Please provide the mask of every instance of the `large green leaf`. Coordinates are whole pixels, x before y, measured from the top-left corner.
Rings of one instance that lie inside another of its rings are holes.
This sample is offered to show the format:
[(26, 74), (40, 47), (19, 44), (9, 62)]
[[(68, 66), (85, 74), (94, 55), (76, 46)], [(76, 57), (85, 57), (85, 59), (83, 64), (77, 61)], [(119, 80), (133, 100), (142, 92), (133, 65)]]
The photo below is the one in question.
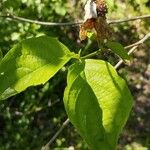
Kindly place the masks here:
[(130, 58), (130, 57), (127, 52), (121, 44), (117, 42), (114, 42), (108, 41), (106, 44), (107, 47), (109, 48), (116, 54), (123, 59), (125, 59), (129, 60)]
[(5, 99), (22, 91), (26, 89), (27, 87), (36, 85), (43, 84), (56, 74), (57, 71), (62, 68), (64, 64), (68, 62), (71, 58), (75, 57), (75, 54), (69, 51), (68, 48), (58, 41), (57, 39), (44, 36), (41, 37), (28, 39), (23, 41), (12, 48), (6, 55), (0, 63), (0, 99)]
[(128, 88), (125, 81), (119, 76), (113, 67), (108, 63), (103, 61), (97, 60), (91, 60), (89, 59), (84, 62), (80, 62), (72, 65), (69, 69), (67, 80), (67, 87), (64, 96), (64, 100), (65, 108), (72, 124), (76, 127), (80, 134), (86, 141), (92, 149), (96, 150), (100, 149), (105, 150), (115, 150), (118, 138), (121, 131), (126, 122), (133, 104), (132, 97)]
[(93, 142), (96, 149), (97, 148), (98, 148), (104, 144), (104, 130), (102, 124), (102, 111), (98, 104), (97, 98), (96, 97), (88, 83), (84, 79), (83, 64), (78, 63), (74, 65), (69, 69), (68, 78), (68, 82), (67, 80), (68, 85), (65, 91), (64, 97), (64, 101), (65, 105), (68, 115), (71, 120), (72, 124), (73, 123), (80, 133), (85, 139), (90, 146), (93, 147)]

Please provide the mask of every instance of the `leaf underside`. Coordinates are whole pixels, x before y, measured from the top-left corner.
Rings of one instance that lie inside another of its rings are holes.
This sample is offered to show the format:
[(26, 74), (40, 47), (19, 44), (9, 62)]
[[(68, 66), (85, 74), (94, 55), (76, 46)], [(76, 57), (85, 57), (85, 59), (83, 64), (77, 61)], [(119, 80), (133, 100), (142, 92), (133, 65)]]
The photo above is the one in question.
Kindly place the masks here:
[(43, 36), (41, 37), (28, 39), (21, 42), (13, 47), (6, 55), (2, 60), (0, 63), (0, 100), (2, 100), (14, 95), (23, 91), (27, 88), (31, 86), (40, 85), (38, 84), (43, 84), (56, 74), (57, 71), (63, 67), (63, 65), (67, 63), (75, 54), (69, 51), (68, 48), (58, 41), (57, 39), (48, 37), (47, 36)]
[(72, 124), (76, 127), (80, 134), (86, 141), (90, 147), (92, 149), (96, 150), (100, 149), (105, 150), (115, 150), (118, 138), (119, 135), (126, 122), (132, 107), (133, 102), (132, 97), (128, 88), (125, 81), (119, 76), (113, 67), (108, 63), (104, 61), (88, 59), (84, 62), (79, 62), (73, 65), (69, 69), (67, 79), (67, 87), (64, 94), (64, 100), (65, 108)]
[(106, 44), (107, 47), (109, 48), (116, 54), (123, 59), (129, 60), (130, 58), (130, 57), (127, 52), (121, 44), (117, 42), (114, 42), (108, 41)]

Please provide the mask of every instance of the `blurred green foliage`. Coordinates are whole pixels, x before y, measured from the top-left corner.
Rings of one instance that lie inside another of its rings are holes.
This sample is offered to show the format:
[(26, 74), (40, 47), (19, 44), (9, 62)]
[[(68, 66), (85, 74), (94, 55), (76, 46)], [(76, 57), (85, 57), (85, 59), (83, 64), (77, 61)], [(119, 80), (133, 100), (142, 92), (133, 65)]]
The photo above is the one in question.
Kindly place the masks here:
[[(0, 150), (10, 150), (14, 149), (19, 150), (21, 149), (26, 150), (38, 150), (49, 141), (49, 140), (56, 132), (67, 117), (64, 108), (62, 100), (64, 89), (66, 85), (66, 81), (67, 65), (53, 78), (43, 86), (32, 87), (20, 94), (5, 101), (0, 101)], [(23, 39), (36, 36), (45, 35), (56, 37), (65, 44), (73, 51), (77, 52), (82, 48), (82, 56), (98, 49), (96, 42), (91, 39), (81, 42), (78, 37), (79, 27), (75, 26), (59, 27), (41, 26), (36, 24), (32, 24), (14, 21), (0, 16), (0, 49), (4, 56), (14, 44)], [(86, 1), (84, 0), (76, 1), (78, 0), (0, 0), (0, 15), (4, 15), (8, 13), (31, 19), (54, 22), (70, 22), (84, 19), (83, 18), (83, 7)], [(144, 147), (150, 148), (150, 133), (149, 128), (150, 122), (147, 121), (150, 113), (149, 111), (150, 105), (145, 106), (142, 102), (142, 105), (136, 105), (126, 128), (120, 139), (118, 149), (123, 150), (123, 149), (140, 150), (129, 144), (135, 141)], [(150, 14), (150, 0), (107, 0), (109, 8), (108, 19), (116, 19), (140, 15), (146, 14)], [(149, 31), (150, 21), (148, 19), (144, 21), (137, 20), (137, 21), (115, 25), (111, 25), (113, 32), (113, 38), (124, 45), (127, 45), (135, 42)], [(88, 149), (85, 143), (79, 136), (74, 128), (70, 125), (66, 128), (52, 145), (51, 148), (68, 147), (72, 145), (77, 149)], [(145, 46), (142, 50), (146, 53), (142, 67), (136, 68), (136, 66), (128, 71), (122, 69), (120, 72), (128, 74), (127, 80), (128, 80), (132, 91), (135, 96), (135, 100), (138, 100), (137, 96), (139, 96), (138, 92), (142, 95), (142, 89), (139, 92), (135, 86), (143, 81), (135, 80), (131, 77), (136, 73), (144, 73), (149, 62), (148, 48), (150, 45), (147, 41)], [(114, 58), (108, 57), (109, 62), (115, 63)], [(140, 106), (144, 108), (140, 111), (136, 111)], [(143, 125), (142, 127), (139, 125), (142, 121)], [(146, 114), (142, 113), (144, 110)]]

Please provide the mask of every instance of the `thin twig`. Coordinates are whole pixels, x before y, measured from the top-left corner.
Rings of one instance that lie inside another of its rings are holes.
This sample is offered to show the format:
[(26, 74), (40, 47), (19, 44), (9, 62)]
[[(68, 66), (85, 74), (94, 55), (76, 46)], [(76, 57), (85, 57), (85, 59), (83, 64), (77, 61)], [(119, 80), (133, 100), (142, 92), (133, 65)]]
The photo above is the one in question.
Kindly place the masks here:
[[(24, 22), (37, 24), (47, 26), (77, 26), (83, 23), (83, 21), (75, 22), (66, 22), (62, 23), (52, 22), (48, 22), (35, 20), (29, 19), (22, 17), (17, 16), (10, 14), (6, 14), (8, 15), (0, 15), (0, 17), (7, 18), (11, 20), (19, 21)], [(145, 19), (150, 18), (150, 14), (146, 15), (145, 15), (133, 17), (124, 19), (112, 20), (108, 20), (108, 24), (118, 24), (120, 23), (132, 21), (140, 19)]]
[(138, 16), (129, 18), (116, 20), (112, 20), (108, 21), (108, 24), (115, 24), (122, 23), (126, 22), (133, 21), (141, 19), (145, 19), (150, 18), (150, 14), (148, 14), (146, 15)]
[(41, 21), (29, 19), (21, 17), (20, 17), (13, 15), (9, 14), (7, 15), (1, 15), (0, 17), (7, 18), (13, 21), (13, 20), (18, 21), (30, 23), (39, 24), (37, 25), (51, 26), (76, 26), (80, 24), (82, 24), (82, 22), (66, 22), (62, 23), (52, 22)]
[(50, 140), (43, 148), (42, 146), (42, 150), (49, 150), (50, 145), (53, 143), (53, 142), (63, 130), (69, 123), (70, 122), (69, 119), (66, 119), (60, 128)]
[[(138, 46), (144, 43), (144, 42), (150, 38), (150, 33), (148, 33), (145, 37), (140, 40), (139, 41), (135, 43), (125, 47), (127, 49), (127, 48), (131, 48), (128, 53), (128, 55), (131, 55), (137, 49)], [(115, 65), (115, 69), (118, 69), (122, 63), (125, 61), (121, 60)], [(131, 47), (132, 47), (132, 48)]]
[(125, 49), (131, 48), (135, 46), (137, 46), (144, 43), (149, 37), (150, 39), (150, 33), (149, 33), (145, 36), (143, 37), (145, 38), (143, 38), (137, 42), (132, 44), (125, 47)]

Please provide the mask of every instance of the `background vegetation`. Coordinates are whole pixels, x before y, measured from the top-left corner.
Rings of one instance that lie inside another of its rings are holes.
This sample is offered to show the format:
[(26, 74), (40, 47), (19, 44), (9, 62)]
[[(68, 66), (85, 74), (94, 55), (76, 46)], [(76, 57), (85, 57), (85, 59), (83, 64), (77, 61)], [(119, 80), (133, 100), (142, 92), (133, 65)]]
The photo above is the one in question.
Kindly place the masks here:
[[(12, 149), (21, 150), (37, 150), (44, 146), (60, 127), (67, 116), (63, 104), (63, 92), (66, 85), (66, 80), (67, 66), (57, 73), (57, 75), (44, 85), (29, 88), (24, 92), (5, 101), (0, 101), (0, 150), (14, 150)], [(133, 59), (130, 66), (122, 66), (119, 71), (122, 76), (126, 76), (129, 86), (134, 97), (135, 103), (134, 107), (127, 124), (120, 138), (119, 142), (118, 149), (123, 150), (148, 150), (150, 147), (150, 84), (150, 41), (148, 41), (138, 48), (137, 52), (133, 54)], [(80, 41), (78, 36), (79, 28), (78, 26), (43, 26), (35, 24), (14, 21), (10, 19), (6, 19), (5, 17), (0, 17), (0, 49), (3, 53), (4, 56), (13, 45), (21, 40), (36, 36), (45, 35), (56, 37), (65, 44), (73, 51), (77, 52), (82, 48), (82, 56), (98, 49), (96, 42), (89, 39), (83, 42)], [(83, 6), (86, 0), (7, 0), (0, 0), (0, 15), (12, 14), (31, 19), (55, 22), (73, 22), (83, 19)], [(109, 8), (108, 19), (116, 19), (134, 16), (139, 16), (145, 14), (150, 14), (150, 0), (107, 0)], [(150, 19), (146, 19), (144, 20), (137, 20), (133, 22), (128, 22), (120, 24), (111, 25), (114, 39), (124, 45), (128, 45), (137, 41), (140, 39), (150, 31)], [(63, 131), (51, 146), (52, 149), (73, 146), (77, 149), (87, 149), (87, 146), (70, 123)], [(108, 54), (107, 58), (114, 64), (115, 62), (111, 54)]]

